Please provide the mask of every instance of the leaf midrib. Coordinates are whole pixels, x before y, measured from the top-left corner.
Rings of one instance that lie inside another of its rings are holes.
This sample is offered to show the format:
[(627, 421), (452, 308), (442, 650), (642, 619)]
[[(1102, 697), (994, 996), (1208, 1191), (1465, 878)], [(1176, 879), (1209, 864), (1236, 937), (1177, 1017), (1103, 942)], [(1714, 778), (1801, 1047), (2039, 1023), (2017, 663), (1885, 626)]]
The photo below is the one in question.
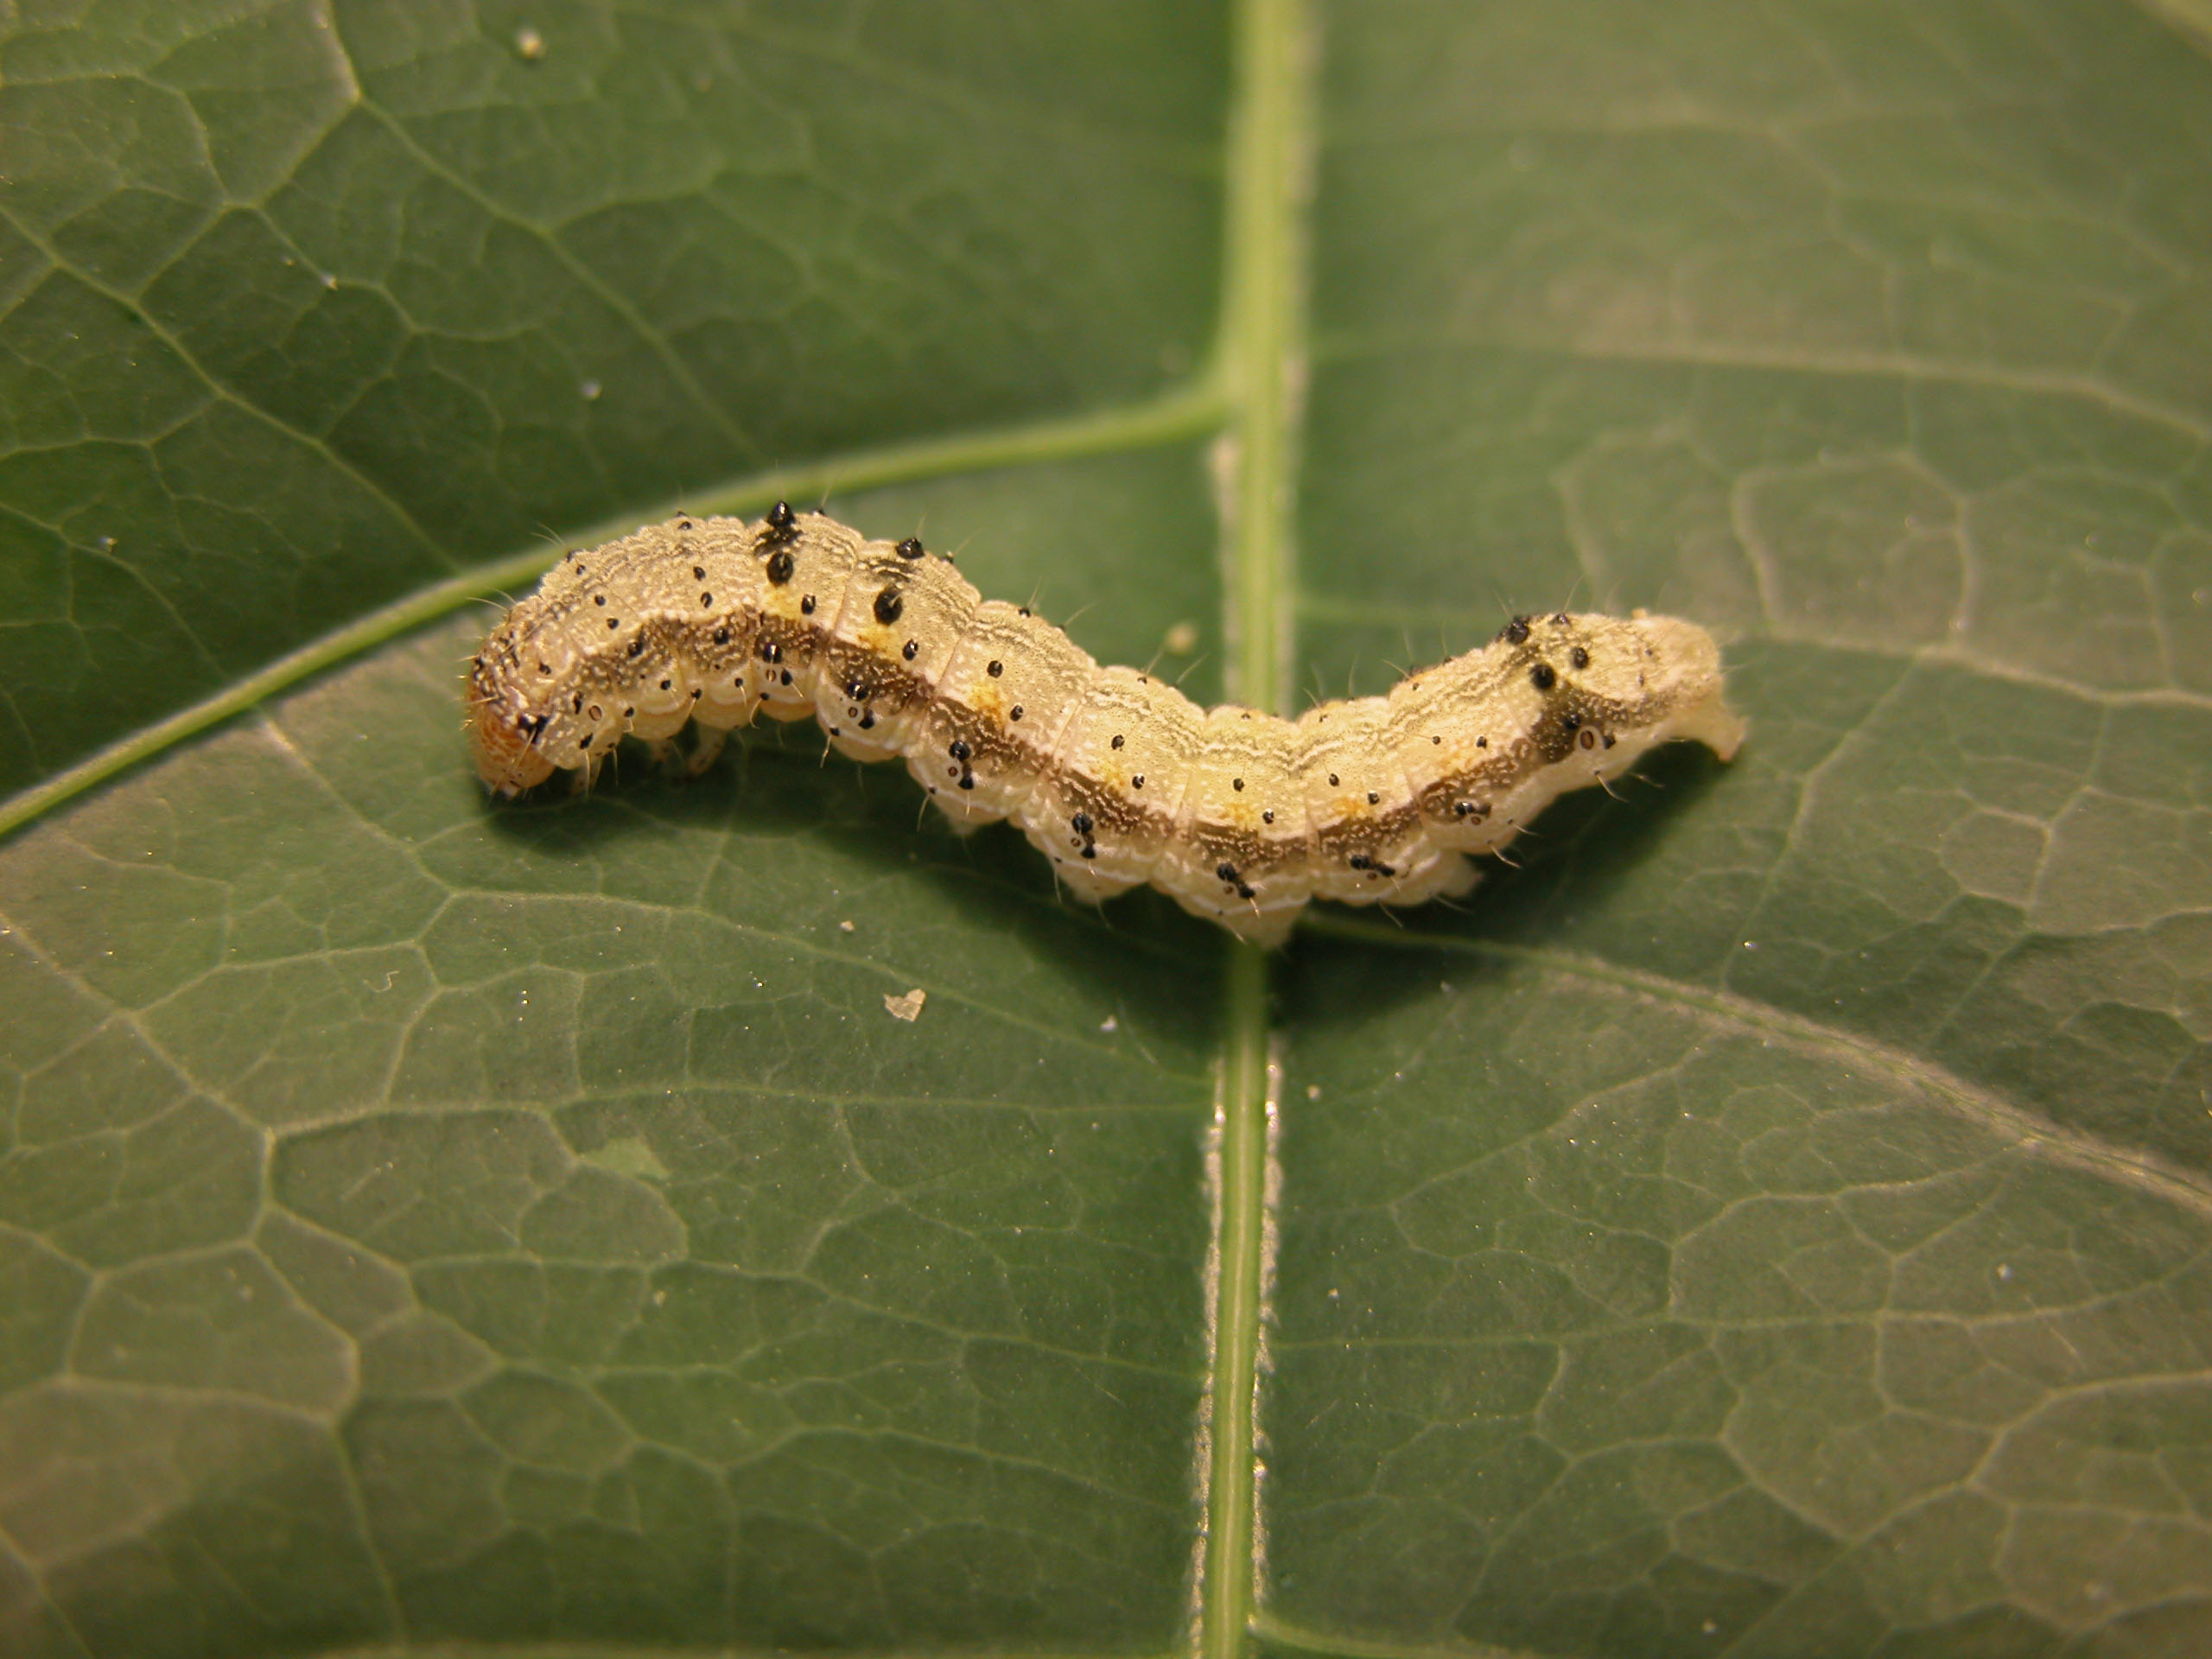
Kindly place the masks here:
[[(1232, 405), (1233, 482), (1225, 494), (1228, 692), (1231, 699), (1281, 714), (1289, 703), (1289, 664), (1294, 660), (1294, 493), (1300, 382), (1306, 350), (1304, 201), (1313, 127), (1313, 23), (1306, 0), (1245, 0), (1236, 15), (1223, 293), (1221, 374)], [(1224, 1025), (1215, 1158), (1217, 1236), (1211, 1256), (1211, 1370), (1207, 1393), (1205, 1517), (1193, 1630), (1202, 1659), (1234, 1659), (1244, 1650), (1257, 1598), (1255, 1391), (1268, 1275), (1268, 1130), (1280, 1072), (1269, 1052), (1268, 955), (1232, 938), (1225, 942)]]

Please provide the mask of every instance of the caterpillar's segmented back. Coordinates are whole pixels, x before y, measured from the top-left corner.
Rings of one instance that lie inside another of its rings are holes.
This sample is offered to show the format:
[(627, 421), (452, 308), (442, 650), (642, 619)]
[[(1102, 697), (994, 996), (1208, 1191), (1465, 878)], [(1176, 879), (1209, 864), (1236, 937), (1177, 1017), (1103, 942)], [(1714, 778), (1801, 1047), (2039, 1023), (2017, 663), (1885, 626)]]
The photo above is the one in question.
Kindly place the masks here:
[(1201, 710), (1173, 687), (1126, 667), (1101, 667), (1065, 634), (1023, 608), (988, 600), (917, 541), (873, 541), (826, 516), (779, 505), (763, 520), (681, 517), (565, 560), (493, 630), (474, 661), (467, 693), (478, 769), (487, 786), (511, 796), (564, 769), (595, 770), (625, 733), (664, 741), (695, 719), (712, 736), (754, 719), (817, 717), (836, 749), (861, 760), (900, 758), (936, 804), (962, 827), (1012, 817), (1079, 898), (1096, 901), (1149, 881), (1190, 910), (1262, 944), (1280, 942), (1310, 898), (1406, 906), (1469, 890), (1477, 877), (1467, 855), (1503, 849), (1554, 795), (1615, 778), (1657, 743), (1690, 738), (1732, 758), (1745, 728), (1726, 703), (1718, 647), (1704, 628), (1671, 617), (1516, 617), (1490, 645), (1409, 676), (1383, 696), (1319, 704), (1294, 721), (1235, 705)]

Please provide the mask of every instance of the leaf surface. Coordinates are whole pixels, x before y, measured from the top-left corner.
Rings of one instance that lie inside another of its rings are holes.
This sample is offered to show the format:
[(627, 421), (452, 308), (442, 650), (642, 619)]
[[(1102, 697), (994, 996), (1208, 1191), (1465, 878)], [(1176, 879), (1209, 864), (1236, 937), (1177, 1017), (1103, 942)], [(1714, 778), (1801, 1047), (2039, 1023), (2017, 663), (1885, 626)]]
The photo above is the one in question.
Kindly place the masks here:
[[(16, 791), (0, 874), (0, 1648), (34, 1656), (766, 1649), (1535, 1655), (2194, 1656), (2212, 1638), (2212, 68), (2186, 5), (1249, 5), (532, 6), (171, 0), (0, 11), (0, 786)], [(1149, 894), (1082, 911), (1009, 831), (953, 837), (896, 771), (823, 760), (811, 728), (760, 734), (688, 786), (629, 761), (594, 794), (488, 805), (467, 768), (456, 674), (491, 614), (462, 601), (671, 505), (753, 512), (781, 493), (952, 551), (987, 595), (1033, 601), (1103, 660), (1156, 662), (1203, 700), (1363, 693), (1494, 632), (1502, 609), (1649, 606), (1714, 626), (1753, 735), (1733, 766), (1669, 751), (1619, 791), (1563, 801), (1461, 908), (1320, 913), (1263, 963)]]

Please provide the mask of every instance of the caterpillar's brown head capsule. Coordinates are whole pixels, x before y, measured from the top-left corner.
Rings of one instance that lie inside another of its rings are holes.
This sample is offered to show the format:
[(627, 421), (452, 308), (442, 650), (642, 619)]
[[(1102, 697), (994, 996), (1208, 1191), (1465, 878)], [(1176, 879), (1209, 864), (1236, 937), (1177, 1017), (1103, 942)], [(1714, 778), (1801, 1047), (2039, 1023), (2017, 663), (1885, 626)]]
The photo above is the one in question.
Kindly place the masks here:
[(556, 768), (539, 747), (550, 717), (531, 710), (509, 686), (504, 687), (493, 646), (488, 645), (472, 666), (467, 695), (468, 728), (479, 776), (488, 789), (510, 798), (549, 779)]

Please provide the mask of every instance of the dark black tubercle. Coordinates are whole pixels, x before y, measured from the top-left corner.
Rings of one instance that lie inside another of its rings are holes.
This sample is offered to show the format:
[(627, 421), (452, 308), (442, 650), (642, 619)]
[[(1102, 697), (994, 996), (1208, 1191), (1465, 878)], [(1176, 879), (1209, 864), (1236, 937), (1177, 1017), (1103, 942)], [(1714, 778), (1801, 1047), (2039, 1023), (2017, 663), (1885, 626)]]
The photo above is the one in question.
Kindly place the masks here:
[(910, 560), (918, 560), (925, 556), (924, 544), (917, 537), (907, 537), (898, 543), (895, 549), (899, 556)]
[(1529, 636), (1530, 618), (1524, 615), (1515, 615), (1496, 638), (1516, 645), (1525, 644)]
[(764, 548), (780, 546), (797, 538), (798, 532), (796, 516), (788, 501), (779, 500), (772, 508), (766, 518), (766, 527), (760, 538), (759, 546)]

